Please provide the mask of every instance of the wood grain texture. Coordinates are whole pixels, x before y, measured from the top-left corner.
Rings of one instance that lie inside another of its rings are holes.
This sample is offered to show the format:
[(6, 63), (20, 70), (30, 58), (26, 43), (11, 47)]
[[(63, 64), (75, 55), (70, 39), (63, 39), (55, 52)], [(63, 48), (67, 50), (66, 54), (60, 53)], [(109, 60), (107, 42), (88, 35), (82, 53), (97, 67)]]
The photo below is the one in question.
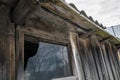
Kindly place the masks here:
[(98, 38), (92, 37), (91, 37), (84, 39), (80, 38), (79, 41), (79, 52), (82, 60), (84, 75), (85, 75), (85, 79), (92, 80), (118, 80), (119, 78), (120, 73), (119, 72), (120, 69), (118, 68), (120, 68), (119, 65), (118, 55), (116, 56), (118, 50), (117, 49), (114, 45), (105, 43), (104, 44), (99, 42), (97, 39)]
[(10, 22), (10, 7), (7, 6), (3, 4), (0, 4), (0, 38), (1, 36), (0, 41), (0, 80), (15, 80), (15, 28), (14, 24)]
[[(0, 80), (24, 80), (24, 40), (27, 40), (33, 42), (39, 42), (39, 40), (52, 43), (59, 44), (70, 45), (71, 47), (70, 53), (72, 53), (71, 57), (71, 61), (74, 62), (71, 66), (73, 67), (73, 74), (80, 80), (119, 80), (120, 78), (120, 50), (114, 45), (119, 45), (120, 42), (114, 37), (110, 35), (103, 30), (100, 29), (95, 25), (89, 21), (84, 17), (83, 16), (78, 14), (71, 9), (63, 3), (62, 3), (57, 0), (52, 0), (51, 2), (35, 4), (34, 3), (30, 3), (29, 0), (20, 0), (16, 8), (11, 13), (11, 8), (17, 0), (13, 0), (7, 1), (8, 0), (3, 0), (1, 1), (0, 2)], [(12, 23), (11, 22), (13, 18), (13, 21), (16, 25), (19, 24), (24, 26), (16, 26)], [(99, 30), (95, 33), (94, 28)], [(93, 31), (88, 32), (86, 31), (92, 30), (93, 30)], [(102, 38), (99, 41), (98, 37)], [(10, 7), (9, 5), (8, 3), (10, 3)], [(81, 36), (77, 36), (80, 35), (81, 33)], [(28, 37), (31, 36), (33, 37)]]

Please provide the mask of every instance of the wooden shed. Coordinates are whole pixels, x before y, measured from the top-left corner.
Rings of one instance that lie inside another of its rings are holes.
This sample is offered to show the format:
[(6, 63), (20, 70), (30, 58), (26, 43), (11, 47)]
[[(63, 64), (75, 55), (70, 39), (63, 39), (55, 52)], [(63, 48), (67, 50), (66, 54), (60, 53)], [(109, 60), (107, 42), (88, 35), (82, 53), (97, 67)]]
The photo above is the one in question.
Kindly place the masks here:
[(0, 0), (0, 80), (119, 80), (120, 78), (120, 39), (117, 38), (111, 35), (104, 30), (105, 27), (92, 19), (92, 17), (87, 16), (84, 11), (78, 11), (72, 7), (62, 0)]

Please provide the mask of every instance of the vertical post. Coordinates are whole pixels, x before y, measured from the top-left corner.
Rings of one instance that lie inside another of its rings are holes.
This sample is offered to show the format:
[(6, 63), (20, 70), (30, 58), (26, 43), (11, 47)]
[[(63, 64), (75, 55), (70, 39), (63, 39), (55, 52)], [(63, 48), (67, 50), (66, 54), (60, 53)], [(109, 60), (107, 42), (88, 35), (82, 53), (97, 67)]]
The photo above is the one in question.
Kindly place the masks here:
[[(77, 46), (77, 41), (76, 40), (77, 34), (72, 32), (70, 32), (70, 41), (72, 49), (73, 56), (75, 63), (76, 70), (77, 72), (77, 76), (78, 80), (83, 80), (84, 77), (82, 68), (81, 59), (78, 58), (80, 58)], [(79, 60), (79, 61), (78, 62), (78, 60)]]
[(18, 25), (16, 32), (16, 80), (24, 80), (24, 32), (20, 30), (19, 30), (18, 26), (19, 27)]
[(119, 64), (120, 62), (120, 50), (119, 48), (118, 52)]
[(0, 80), (15, 80), (15, 27), (13, 23), (11, 23), (10, 18), (10, 16), (11, 10), (9, 6), (4, 4), (0, 3)]

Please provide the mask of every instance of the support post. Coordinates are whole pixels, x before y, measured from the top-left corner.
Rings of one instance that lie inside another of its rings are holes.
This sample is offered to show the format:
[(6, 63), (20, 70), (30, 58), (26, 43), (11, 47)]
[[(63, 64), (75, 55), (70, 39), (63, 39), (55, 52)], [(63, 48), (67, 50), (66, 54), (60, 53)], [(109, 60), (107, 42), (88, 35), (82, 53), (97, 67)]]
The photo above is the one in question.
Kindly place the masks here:
[[(11, 23), (10, 17), (11, 11), (11, 7), (10, 7), (7, 5), (3, 3), (0, 3), (0, 80), (15, 80), (15, 27), (13, 23)], [(3, 0), (5, 1), (7, 0)]]
[(78, 79), (76, 80), (84, 80), (84, 76), (83, 72), (82, 65), (80, 57), (77, 46), (77, 39), (76, 41), (77, 34), (72, 32), (70, 32), (70, 41), (72, 49), (73, 56), (75, 64), (75, 66), (77, 73), (77, 77)]

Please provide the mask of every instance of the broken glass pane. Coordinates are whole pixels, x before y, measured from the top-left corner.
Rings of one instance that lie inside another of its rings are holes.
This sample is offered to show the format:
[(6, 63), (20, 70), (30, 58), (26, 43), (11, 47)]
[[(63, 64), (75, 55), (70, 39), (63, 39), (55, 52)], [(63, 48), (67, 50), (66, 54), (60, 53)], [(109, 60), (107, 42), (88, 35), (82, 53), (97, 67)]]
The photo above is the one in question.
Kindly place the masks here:
[[(25, 71), (25, 80), (50, 80), (54, 78), (59, 78), (64, 77), (71, 76), (70, 64), (69, 62), (68, 55), (68, 51), (66, 46), (64, 46), (52, 44), (41, 42), (39, 43), (39, 47), (36, 54), (32, 57), (29, 58), (27, 64)], [(29, 54), (28, 52), (27, 54)]]

